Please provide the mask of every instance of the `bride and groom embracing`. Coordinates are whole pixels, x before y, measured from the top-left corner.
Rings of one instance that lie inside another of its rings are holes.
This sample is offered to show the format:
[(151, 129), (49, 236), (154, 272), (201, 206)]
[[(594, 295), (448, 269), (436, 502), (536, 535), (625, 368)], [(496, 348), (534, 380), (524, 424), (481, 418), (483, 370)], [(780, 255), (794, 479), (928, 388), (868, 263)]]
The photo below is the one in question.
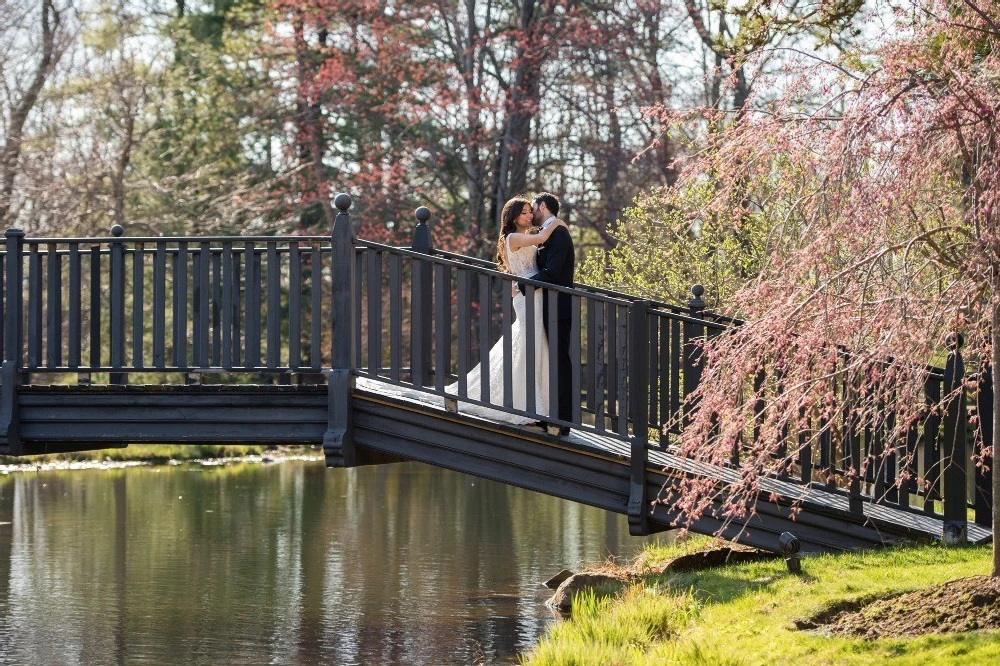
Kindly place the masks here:
[[(549, 399), (549, 353), (548, 336), (556, 335), (558, 386), (558, 403), (555, 415), (560, 421), (570, 421), (572, 413), (571, 361), (569, 353), (571, 328), (571, 296), (561, 292), (557, 295), (557, 331), (549, 330), (548, 303), (544, 289), (535, 289), (532, 304), (526, 303), (525, 286), (515, 282), (513, 298), (514, 321), (510, 329), (513, 408), (525, 411), (528, 376), (533, 376), (535, 401), (534, 412), (543, 417), (552, 415)], [(560, 205), (556, 196), (546, 192), (529, 199), (518, 196), (507, 201), (502, 210), (496, 260), (499, 270), (516, 276), (567, 287), (573, 286), (575, 263), (573, 243), (566, 224), (557, 218)], [(490, 395), (482, 401), (502, 406), (504, 393), (504, 340), (500, 339), (489, 353)], [(461, 411), (512, 424), (533, 424), (536, 419), (462, 403)], [(468, 397), (479, 401), (481, 368), (477, 366), (467, 375)], [(526, 307), (534, 307), (534, 321), (544, 325), (535, 327), (533, 337), (529, 340), (526, 322)], [(528, 344), (534, 348), (534, 373), (529, 373), (526, 365)], [(569, 435), (570, 428), (549, 426), (547, 432), (561, 436)]]

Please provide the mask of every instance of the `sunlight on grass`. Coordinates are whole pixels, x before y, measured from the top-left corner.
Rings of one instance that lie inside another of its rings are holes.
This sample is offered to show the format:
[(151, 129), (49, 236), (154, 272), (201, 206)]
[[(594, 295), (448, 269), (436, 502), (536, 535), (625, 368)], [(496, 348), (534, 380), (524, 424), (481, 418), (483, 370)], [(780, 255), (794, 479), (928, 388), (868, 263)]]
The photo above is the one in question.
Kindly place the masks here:
[(782, 559), (680, 574), (659, 574), (656, 563), (705, 546), (706, 540), (650, 547), (636, 562), (642, 580), (618, 596), (580, 595), (571, 619), (559, 623), (522, 662), (533, 666), (636, 665), (747, 666), (779, 663), (865, 665), (874, 663), (900, 665), (1000, 663), (1000, 632), (980, 632), (901, 639), (869, 640), (839, 637), (795, 629), (794, 620), (808, 618), (836, 602), (869, 598), (892, 592), (908, 591), (957, 578), (988, 574), (991, 554), (987, 546), (952, 548), (930, 545), (807, 558), (803, 561), (805, 576), (788, 575)]

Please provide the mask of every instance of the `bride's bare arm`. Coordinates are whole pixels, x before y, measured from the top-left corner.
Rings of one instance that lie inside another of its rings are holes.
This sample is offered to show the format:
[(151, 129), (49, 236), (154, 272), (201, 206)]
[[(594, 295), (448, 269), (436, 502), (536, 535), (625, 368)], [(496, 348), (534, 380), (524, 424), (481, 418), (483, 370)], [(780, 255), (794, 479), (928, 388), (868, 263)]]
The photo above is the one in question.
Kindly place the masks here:
[(527, 246), (543, 244), (559, 226), (569, 228), (564, 221), (557, 220), (537, 233), (517, 233), (509, 234), (507, 238), (512, 251)]

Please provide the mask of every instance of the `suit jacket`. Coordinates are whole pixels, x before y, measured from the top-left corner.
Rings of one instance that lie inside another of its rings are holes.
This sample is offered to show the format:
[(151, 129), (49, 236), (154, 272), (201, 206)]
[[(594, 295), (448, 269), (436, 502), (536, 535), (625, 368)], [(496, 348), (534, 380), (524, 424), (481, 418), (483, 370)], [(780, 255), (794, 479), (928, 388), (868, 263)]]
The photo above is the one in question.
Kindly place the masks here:
[[(562, 286), (570, 287), (574, 285), (575, 254), (571, 236), (566, 228), (560, 227), (554, 231), (538, 252), (536, 260), (539, 271), (529, 278)], [(558, 319), (571, 319), (571, 298), (570, 294), (558, 293)]]

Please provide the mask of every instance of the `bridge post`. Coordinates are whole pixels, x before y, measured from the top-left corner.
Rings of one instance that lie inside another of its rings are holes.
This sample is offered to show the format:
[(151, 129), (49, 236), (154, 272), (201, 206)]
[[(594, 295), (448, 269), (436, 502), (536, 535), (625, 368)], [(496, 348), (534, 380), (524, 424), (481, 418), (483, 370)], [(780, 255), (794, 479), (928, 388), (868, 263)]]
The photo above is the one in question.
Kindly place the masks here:
[(4, 233), (6, 247), (4, 284), (5, 294), (3, 362), (0, 366), (0, 452), (9, 455), (18, 455), (21, 451), (19, 432), (17, 396), (20, 372), (23, 361), (24, 342), (23, 337), (23, 263), (22, 259), (24, 232), (19, 229), (9, 229)]
[[(992, 485), (993, 463), (999, 456), (984, 456), (982, 464), (975, 467), (975, 493), (974, 497), (975, 517), (975, 523), (989, 528), (992, 520)], [(982, 446), (987, 447), (991, 446), (993, 441), (993, 375), (992, 368), (984, 363), (978, 376), (977, 407), (978, 426), (980, 430)]]
[(355, 356), (354, 344), (355, 288), (355, 239), (348, 211), (352, 204), (351, 197), (344, 192), (336, 196), (334, 203), (338, 210), (331, 232), (332, 250), (332, 331), (331, 369), (328, 385), (328, 426), (323, 439), (323, 446), (327, 467), (353, 467), (357, 463), (352, 434), (350, 399), (355, 380), (352, 373)]
[[(689, 422), (690, 415), (696, 405), (686, 398), (696, 391), (700, 383), (702, 368), (702, 346), (705, 336), (705, 325), (685, 321), (683, 330), (684, 338), (684, 349), (682, 366), (683, 372), (683, 384), (685, 404), (683, 421), (685, 425)], [(690, 287), (693, 297), (689, 303), (690, 316), (699, 319), (703, 319), (706, 306), (701, 297), (704, 293), (704, 287), (698, 283)]]
[(965, 374), (964, 362), (960, 351), (964, 341), (960, 333), (951, 333), (945, 343), (950, 349), (945, 369), (944, 390), (947, 400), (944, 417), (944, 437), (942, 443), (941, 465), (943, 481), (943, 529), (942, 540), (948, 546), (967, 542), (967, 494), (966, 465), (968, 456), (966, 450), (966, 437), (968, 418), (965, 400), (964, 378)]
[[(411, 380), (414, 385), (425, 386), (431, 384), (432, 346), (432, 270), (433, 266), (431, 262), (414, 258), (412, 265), (411, 290)], [(431, 216), (429, 208), (421, 206), (414, 211), (417, 222), (414, 232), (411, 249), (424, 254), (432, 254), (433, 248), (427, 223)]]
[(646, 474), (646, 467), (648, 460), (649, 364), (649, 302), (639, 300), (628, 305), (628, 403), (630, 412), (628, 416), (632, 423), (630, 462), (630, 487), (627, 511), (630, 535), (640, 536), (650, 534)]
[[(123, 241), (115, 240), (110, 245), (111, 254), (110, 277), (110, 320), (111, 324), (110, 339), (110, 360), (112, 368), (121, 368), (124, 363), (125, 337), (125, 269), (124, 258), (125, 246)], [(118, 371), (109, 373), (109, 384), (116, 385), (126, 383), (126, 373)], [(114, 238), (120, 239), (124, 232), (122, 225), (115, 224), (111, 229), (111, 233)]]

